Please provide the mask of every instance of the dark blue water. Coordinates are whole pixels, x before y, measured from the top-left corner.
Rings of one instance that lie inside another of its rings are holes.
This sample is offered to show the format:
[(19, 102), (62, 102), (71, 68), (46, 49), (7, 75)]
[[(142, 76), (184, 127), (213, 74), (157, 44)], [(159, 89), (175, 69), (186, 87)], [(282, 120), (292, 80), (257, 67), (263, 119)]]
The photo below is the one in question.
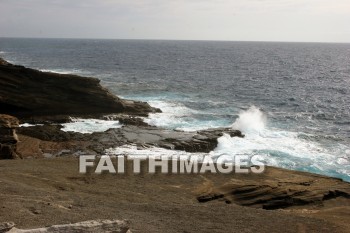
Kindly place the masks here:
[(143, 100), (162, 109), (164, 113), (150, 116), (146, 121), (157, 126), (189, 130), (231, 125), (236, 122), (234, 126), (245, 132), (247, 136), (244, 141), (228, 140), (226, 149), (236, 153), (256, 153), (264, 155), (269, 164), (293, 169), (304, 170), (339, 177), (350, 181), (350, 44), (290, 43), (236, 42), (166, 41), (112, 40), (18, 39), (0, 39), (0, 55), (11, 62), (43, 70), (97, 77), (115, 94), (128, 98)]

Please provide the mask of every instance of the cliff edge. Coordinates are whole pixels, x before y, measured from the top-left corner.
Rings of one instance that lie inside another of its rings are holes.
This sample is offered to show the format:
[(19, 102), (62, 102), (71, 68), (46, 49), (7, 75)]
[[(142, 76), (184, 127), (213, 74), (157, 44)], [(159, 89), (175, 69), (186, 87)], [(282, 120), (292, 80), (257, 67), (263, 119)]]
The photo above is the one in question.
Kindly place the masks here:
[(65, 115), (75, 115), (79, 116), (86, 115), (98, 115), (114, 113), (122, 113), (147, 117), (148, 113), (160, 111), (159, 109), (152, 108), (148, 103), (122, 99), (112, 94), (106, 89), (101, 86), (99, 79), (67, 74), (60, 74), (48, 72), (43, 72), (21, 66), (11, 64), (0, 58), (0, 113), (13, 115), (20, 118), (27, 117)]

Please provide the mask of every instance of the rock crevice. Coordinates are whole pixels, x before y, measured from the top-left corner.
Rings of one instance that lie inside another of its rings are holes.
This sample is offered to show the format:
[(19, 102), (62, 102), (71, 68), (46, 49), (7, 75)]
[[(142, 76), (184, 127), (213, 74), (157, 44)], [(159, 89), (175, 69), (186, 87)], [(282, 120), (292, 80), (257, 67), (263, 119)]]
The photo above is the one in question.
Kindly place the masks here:
[[(318, 175), (313, 175), (309, 174), (309, 177), (303, 176), (303, 173), (299, 173), (295, 171), (288, 172), (293, 174), (290, 178), (283, 175), (274, 179), (266, 179), (258, 181), (254, 180), (244, 180), (232, 179), (231, 181), (224, 184), (215, 186), (211, 185), (200, 191), (197, 196), (197, 200), (200, 202), (207, 202), (215, 200), (222, 200), (229, 204), (234, 203), (239, 205), (265, 209), (277, 209), (308, 205), (322, 205), (329, 200), (339, 198), (350, 199), (350, 187), (348, 184), (337, 179), (325, 177)], [(290, 180), (290, 182), (285, 182), (285, 180)]]

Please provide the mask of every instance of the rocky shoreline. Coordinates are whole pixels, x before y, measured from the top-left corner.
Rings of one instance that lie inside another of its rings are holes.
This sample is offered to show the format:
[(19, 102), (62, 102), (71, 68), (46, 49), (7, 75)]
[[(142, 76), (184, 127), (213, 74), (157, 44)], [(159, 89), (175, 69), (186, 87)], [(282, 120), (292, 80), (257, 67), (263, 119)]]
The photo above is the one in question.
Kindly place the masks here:
[[(161, 129), (145, 124), (139, 116), (146, 116), (150, 113), (160, 112), (160, 110), (152, 107), (143, 102), (121, 99), (113, 95), (107, 90), (101, 87), (98, 79), (72, 75), (43, 72), (21, 66), (13, 65), (0, 58), (0, 114), (9, 114), (19, 119), (23, 123), (37, 124), (33, 126), (16, 128), (19, 139), (17, 152), (22, 158), (37, 157), (54, 157), (62, 154), (62, 150), (66, 154), (103, 154), (106, 149), (127, 144), (132, 144), (143, 147), (154, 146), (169, 149), (182, 150), (188, 152), (211, 152), (217, 145), (217, 139), (225, 133), (231, 136), (245, 137), (240, 131), (227, 128), (222, 128), (200, 131), (195, 133)], [(117, 120), (124, 126), (119, 129), (110, 129), (106, 132), (89, 134), (62, 131), (61, 123), (69, 122), (72, 117), (91, 118)], [(40, 145), (35, 147), (32, 145)]]
[(99, 117), (105, 114), (118, 113), (122, 113), (132, 115), (146, 116), (152, 112), (158, 112), (161, 110), (153, 108), (144, 102), (128, 100), (122, 99), (112, 94), (100, 85), (100, 80), (95, 78), (81, 77), (76, 75), (64, 74), (60, 74), (48, 72), (43, 72), (21, 66), (11, 64), (0, 58), (0, 105), (1, 113), (15, 116), (23, 121), (36, 122), (61, 122), (67, 121), (69, 116), (90, 117), (92, 116)]
[[(246, 219), (240, 220), (246, 224), (253, 218), (259, 222), (250, 229), (259, 229), (263, 232), (277, 232), (289, 221), (301, 223), (301, 227), (293, 228), (305, 232), (309, 230), (321, 232), (345, 232), (348, 225), (344, 226), (338, 220), (343, 220), (350, 216), (350, 184), (337, 179), (301, 172), (272, 168), (260, 175), (225, 175), (215, 174), (180, 176), (156, 176), (155, 181), (142, 175), (136, 178), (123, 176), (122, 180), (108, 176), (79, 175), (72, 163), (76, 165), (79, 155), (103, 155), (107, 149), (119, 146), (133, 145), (139, 148), (157, 147), (173, 150), (208, 153), (217, 147), (219, 137), (225, 134), (235, 137), (245, 137), (240, 131), (229, 128), (220, 128), (190, 132), (163, 129), (148, 125), (140, 117), (160, 111), (143, 102), (119, 99), (101, 86), (98, 79), (44, 72), (8, 63), (0, 58), (0, 159), (26, 159), (13, 161), (5, 160), (0, 162), (0, 171), (3, 176), (0, 180), (0, 206), (6, 213), (0, 211), (0, 221), (19, 222), (19, 227), (41, 227), (37, 224), (53, 225), (70, 223), (64, 219), (65, 214), (72, 216), (76, 215), (75, 222), (101, 218), (97, 215), (103, 210), (103, 206), (91, 206), (79, 198), (87, 198), (89, 191), (100, 202), (108, 193), (116, 199), (109, 200), (110, 204), (119, 204), (126, 213), (129, 205), (138, 218), (135, 229), (151, 220), (144, 214), (149, 212), (136, 204), (141, 203), (151, 209), (152, 216), (159, 221), (170, 211), (169, 215), (172, 219), (165, 217), (165, 222), (157, 227), (147, 226), (145, 231), (135, 232), (163, 232), (168, 222), (176, 230), (168, 232), (224, 232), (237, 227), (227, 222), (231, 215), (237, 219), (238, 213), (231, 205), (243, 212)], [(69, 122), (71, 117), (117, 120), (124, 126), (120, 128), (89, 134), (62, 131), (62, 123)], [(194, 224), (181, 218), (177, 212), (189, 217), (192, 210), (195, 220), (215, 218), (216, 211), (222, 211), (226, 217), (216, 220), (225, 225), (220, 229), (203, 229), (199, 223)], [(50, 194), (53, 199), (36, 201), (21, 194), (21, 192), (32, 192), (38, 195)], [(38, 205), (45, 210), (36, 215), (33, 211), (28, 215), (17, 214), (18, 209), (25, 212)], [(69, 201), (71, 196), (75, 196), (74, 209), (88, 213), (84, 215), (65, 206)], [(122, 217), (120, 211), (113, 217), (113, 209), (107, 208), (107, 214), (100, 215), (112, 219)], [(266, 223), (269, 228), (261, 229), (263, 221), (270, 216), (281, 221)], [(286, 210), (286, 212), (254, 212), (249, 209)], [(183, 220), (183, 227), (174, 225), (177, 217)], [(153, 196), (165, 195), (166, 202), (154, 199)], [(307, 215), (306, 219), (300, 218), (310, 211), (323, 214)], [(116, 189), (107, 185), (106, 181), (113, 183), (123, 191)], [(20, 123), (37, 124), (29, 127), (19, 127)], [(62, 195), (52, 193), (52, 188), (57, 188)], [(41, 206), (43, 202), (50, 203), (51, 208)], [(62, 171), (55, 170), (55, 164), (61, 167)], [(153, 189), (145, 186), (144, 179)], [(126, 216), (133, 217), (132, 210)], [(57, 219), (47, 216), (52, 213)], [(16, 173), (11, 173), (10, 168), (15, 169)], [(48, 179), (44, 183), (37, 179)], [(198, 214), (194, 208), (202, 210)], [(174, 210), (178, 204), (181, 209)], [(273, 230), (273, 224), (279, 225)], [(317, 221), (322, 221), (319, 228)], [(30, 185), (39, 189), (35, 191)], [(88, 190), (82, 185), (88, 185)], [(26, 181), (21, 181), (24, 176)], [(332, 214), (337, 217), (333, 219)]]

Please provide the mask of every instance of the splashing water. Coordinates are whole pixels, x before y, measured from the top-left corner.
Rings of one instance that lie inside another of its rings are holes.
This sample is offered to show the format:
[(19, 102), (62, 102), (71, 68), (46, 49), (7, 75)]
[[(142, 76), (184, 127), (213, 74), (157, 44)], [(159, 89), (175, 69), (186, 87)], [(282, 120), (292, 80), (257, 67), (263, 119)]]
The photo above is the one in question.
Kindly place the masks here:
[(267, 165), (286, 168), (289, 169), (305, 171), (339, 177), (350, 182), (350, 160), (349, 156), (344, 156), (342, 149), (347, 148), (345, 145), (338, 145), (332, 149), (326, 148), (316, 141), (307, 140), (300, 137), (300, 133), (280, 130), (276, 128), (266, 126), (267, 119), (264, 113), (254, 106), (240, 113), (236, 121), (232, 124), (232, 128), (241, 130), (245, 134), (245, 138), (232, 137), (225, 135), (218, 139), (218, 147), (211, 153), (216, 156), (224, 154), (228, 156), (243, 155), (259, 155), (263, 157)]
[(243, 133), (256, 132), (260, 132), (265, 129), (266, 119), (266, 117), (262, 111), (258, 108), (254, 106), (252, 106), (246, 111), (241, 112), (237, 120), (233, 123), (232, 128), (237, 129), (243, 132)]

